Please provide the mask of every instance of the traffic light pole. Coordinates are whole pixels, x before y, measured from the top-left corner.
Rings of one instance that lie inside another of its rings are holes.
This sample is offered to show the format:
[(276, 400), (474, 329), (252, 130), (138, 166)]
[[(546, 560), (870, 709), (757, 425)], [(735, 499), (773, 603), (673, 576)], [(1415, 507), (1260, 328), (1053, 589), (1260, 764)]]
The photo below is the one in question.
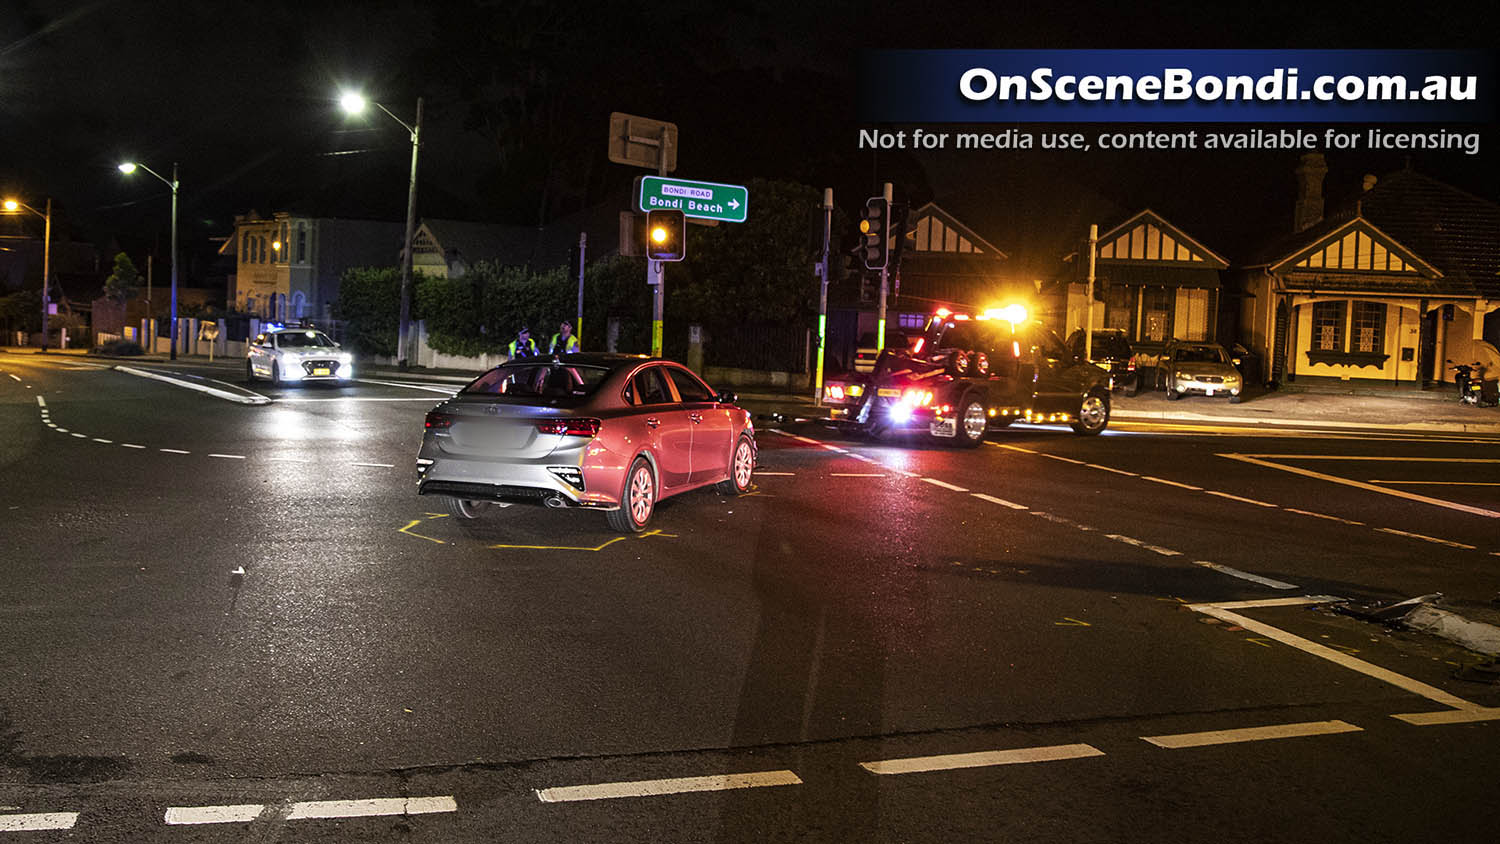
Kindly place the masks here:
[(573, 336), (578, 339), (581, 352), (581, 345), (583, 314), (583, 304), (586, 260), (585, 256), (586, 248), (586, 232), (580, 232), (579, 238), (578, 283), (577, 309), (574, 327)]
[(1092, 335), (1093, 323), (1095, 275), (1095, 258), (1097, 250), (1097, 225), (1091, 223), (1089, 233), (1089, 247), (1088, 270), (1086, 290), (1086, 305), (1085, 332), (1084, 337), (1085, 363), (1092, 363)]
[[(887, 319), (888, 273), (888, 266), (882, 266), (880, 273), (880, 281), (876, 341), (877, 352), (884, 351), (885, 328)], [(888, 207), (893, 198), (893, 183), (884, 183), (883, 190), (883, 195)], [(890, 229), (889, 222), (886, 221), (884, 235), (889, 239)]]
[(821, 281), (820, 288), (818, 330), (816, 352), (814, 397), (816, 406), (822, 406), (823, 392), (824, 362), (826, 347), (826, 329), (827, 299), (830, 271), (829, 257), (831, 233), (831, 222), (833, 206), (833, 188), (825, 188), (823, 200), (823, 241), (819, 273)]
[[(664, 270), (665, 262), (648, 259), (647, 268), (647, 281), (653, 288), (652, 357), (663, 357), (664, 287)], [(660, 134), (658, 174), (664, 178), (667, 174), (667, 163), (669, 159), (670, 136), (664, 125)], [(685, 224), (682, 234), (685, 248), (686, 231)]]

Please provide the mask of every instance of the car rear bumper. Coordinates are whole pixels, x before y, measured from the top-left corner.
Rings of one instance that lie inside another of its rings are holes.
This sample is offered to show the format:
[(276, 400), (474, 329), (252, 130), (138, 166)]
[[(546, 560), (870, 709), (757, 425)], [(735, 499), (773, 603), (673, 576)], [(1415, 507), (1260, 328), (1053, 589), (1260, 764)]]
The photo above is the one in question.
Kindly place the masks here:
[(468, 456), (446, 452), (429, 442), (425, 442), (417, 459), (418, 493), (424, 495), (439, 494), (489, 500), (542, 502), (557, 497), (572, 506), (617, 508), (624, 466), (615, 471), (608, 451), (590, 446), (594, 441), (586, 440), (578, 445), (556, 449), (542, 457), (505, 459), (492, 455)]

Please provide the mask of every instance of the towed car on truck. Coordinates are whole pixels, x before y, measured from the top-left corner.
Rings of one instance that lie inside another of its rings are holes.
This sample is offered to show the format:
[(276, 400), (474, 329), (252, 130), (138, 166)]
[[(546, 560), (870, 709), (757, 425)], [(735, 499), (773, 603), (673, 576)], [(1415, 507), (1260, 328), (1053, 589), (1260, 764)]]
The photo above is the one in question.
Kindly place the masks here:
[(1109, 374), (1074, 354), (1056, 333), (1026, 315), (1024, 308), (1013, 306), (972, 315), (938, 309), (923, 334), (909, 350), (885, 349), (871, 373), (825, 383), (824, 398), (833, 422), (881, 437), (904, 433), (925, 435), (933, 440), (968, 447), (980, 445), (987, 431), (1014, 423), (1068, 423), (1079, 435), (1095, 435), (1106, 429), (1110, 414)]

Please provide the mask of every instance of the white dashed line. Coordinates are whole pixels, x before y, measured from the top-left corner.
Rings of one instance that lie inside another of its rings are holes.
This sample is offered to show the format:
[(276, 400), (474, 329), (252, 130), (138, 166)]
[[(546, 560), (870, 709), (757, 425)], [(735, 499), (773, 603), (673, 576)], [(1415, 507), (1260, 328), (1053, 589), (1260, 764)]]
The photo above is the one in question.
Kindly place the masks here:
[(169, 825), (193, 825), (248, 822), (256, 820), (265, 808), (262, 804), (229, 805), (189, 807), (170, 807), (165, 811), (164, 822)]
[(1195, 491), (1203, 491), (1203, 488), (1191, 485), (1152, 476), (1141, 475), (1140, 477), (1144, 480)]
[(81, 438), (88, 439), (87, 435), (82, 433), (73, 432), (69, 435), (76, 438)]
[(1052, 459), (1077, 465), (1089, 465), (1084, 461), (1078, 460), (1048, 453), (1039, 453), (1043, 456)]
[(1212, 495), (1240, 502), (1268, 508), (1275, 508), (1279, 505), (1243, 497), (1219, 491), (1211, 490), (1205, 490), (1206, 494)]
[(1114, 534), (1104, 534), (1107, 538), (1144, 549), (1165, 556), (1180, 556), (1182, 552), (1150, 544), (1138, 539), (1124, 535)]
[(1215, 745), (1363, 731), (1361, 728), (1340, 720), (1322, 721), (1169, 735), (1142, 737), (1143, 740), (1166, 749), (1179, 749)]
[(180, 454), (186, 455), (191, 453), (190, 451), (184, 450), (164, 448), (159, 448), (158, 451), (163, 453)]
[(535, 792), (541, 802), (568, 802), (635, 797), (646, 797), (680, 793), (716, 791), (774, 786), (798, 785), (803, 782), (791, 770), (667, 779), (621, 782), (539, 789)]
[(394, 464), (373, 463), (363, 462), (354, 462), (349, 465), (355, 466), (366, 467), (389, 468), (394, 468)]
[(104, 444), (113, 444), (112, 440), (102, 438), (94, 437), (92, 441)]
[(136, 449), (145, 449), (146, 446), (137, 444), (129, 443), (121, 443), (121, 447)]
[(56, 813), (43, 813), (0, 815), (0, 832), (12, 832), (73, 829), (79, 817), (79, 812), (58, 812)]
[(1038, 510), (1031, 510), (1030, 514), (1060, 524), (1072, 526), (1078, 526), (1069, 519), (1049, 512)]
[(18, 383), (22, 382), (23, 379), (11, 373), (7, 373), (7, 375)]
[(895, 467), (886, 467), (892, 472), (908, 478), (917, 478), (921, 477), (920, 473), (913, 472)]
[(1015, 764), (1033, 763), (1102, 756), (1103, 752), (1087, 744), (1072, 744), (1007, 750), (896, 759), (860, 763), (860, 767), (878, 775), (894, 775)]
[(1087, 466), (1121, 475), (1133, 477), (1141, 477), (1136, 473), (1099, 464), (1089, 463)]
[(1294, 508), (1286, 507), (1284, 511), (1355, 526), (1365, 526), (1365, 523), (1325, 514)]
[(60, 427), (56, 427), (57, 432), (68, 433), (68, 429)]
[(1031, 454), (1037, 454), (1037, 451), (1018, 446), (1006, 444), (1000, 444), (990, 443), (990, 444), (1000, 448), (1026, 453)]
[(45, 400), (43, 396), (39, 395), (35, 397), (39, 406), (43, 408), (47, 406)]
[(1029, 510), (1027, 506), (981, 493), (971, 493), (972, 496), (988, 502), (1012, 509), (1019, 510)]
[(830, 473), (829, 477), (863, 478), (875, 478), (886, 477), (885, 473)]
[(968, 489), (929, 477), (922, 477), (921, 481), (949, 490), (959, 492), (968, 492)]
[(300, 458), (277, 457), (267, 458), (273, 462), (285, 462), (306, 464), (310, 462), (309, 460)]
[(457, 812), (456, 800), (451, 796), (435, 796), (433, 797), (387, 798), (356, 800), (312, 801), (293, 803), (286, 817), (287, 820), (295, 820), (442, 813)]
[(795, 476), (795, 473), (791, 472), (775, 472), (755, 471), (754, 476), (767, 476), (786, 477)]
[(231, 454), (211, 453), (206, 456), (211, 458), (232, 459), (243, 460), (247, 458), (243, 455)]
[(1465, 544), (1453, 541), (1395, 529), (1383, 527), (1379, 527), (1374, 529), (1380, 532), (1412, 538), (1443, 545), (1468, 550), (1476, 550), (1475, 546)]
[(1212, 562), (1199, 560), (1194, 562), (1194, 564), (1234, 577), (1261, 584), (1272, 588), (1285, 590), (1298, 589), (1296, 585), (1264, 577)]

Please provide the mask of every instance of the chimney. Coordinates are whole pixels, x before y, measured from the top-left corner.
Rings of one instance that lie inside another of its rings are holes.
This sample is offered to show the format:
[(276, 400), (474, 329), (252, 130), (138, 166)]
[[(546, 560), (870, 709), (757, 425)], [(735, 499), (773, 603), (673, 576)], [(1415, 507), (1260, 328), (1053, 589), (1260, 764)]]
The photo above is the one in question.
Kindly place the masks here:
[(1362, 186), (1363, 191), (1368, 191), (1374, 187), (1378, 180), (1376, 176), (1372, 174), (1367, 174), (1363, 177)]
[(1298, 180), (1298, 194), (1294, 209), (1294, 231), (1300, 232), (1320, 222), (1323, 216), (1324, 204), (1322, 189), (1327, 169), (1324, 157), (1321, 153), (1306, 153), (1301, 158), (1300, 163), (1295, 172)]

